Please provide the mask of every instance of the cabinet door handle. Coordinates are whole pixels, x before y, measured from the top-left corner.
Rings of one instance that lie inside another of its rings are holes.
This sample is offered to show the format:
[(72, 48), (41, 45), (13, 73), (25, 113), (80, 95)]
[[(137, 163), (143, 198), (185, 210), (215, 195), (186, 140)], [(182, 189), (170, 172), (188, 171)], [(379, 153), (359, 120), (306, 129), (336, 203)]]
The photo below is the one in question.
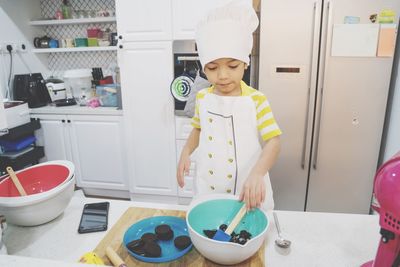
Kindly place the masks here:
[(122, 49), (123, 47), (123, 45), (119, 45), (119, 48)]
[(119, 35), (118, 39), (119, 37), (119, 39), (123, 39), (122, 35)]
[(68, 123), (71, 123), (71, 120), (67, 120)]
[(63, 120), (61, 120), (62, 123), (66, 123), (65, 122), (64, 118)]

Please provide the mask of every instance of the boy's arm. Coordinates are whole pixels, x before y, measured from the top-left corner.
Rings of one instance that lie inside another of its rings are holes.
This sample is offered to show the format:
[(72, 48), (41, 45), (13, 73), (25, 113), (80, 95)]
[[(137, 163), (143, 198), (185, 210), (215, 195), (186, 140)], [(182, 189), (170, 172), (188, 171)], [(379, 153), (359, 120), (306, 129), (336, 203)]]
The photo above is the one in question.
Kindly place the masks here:
[(243, 186), (240, 196), (240, 200), (243, 200), (246, 204), (247, 209), (252, 209), (258, 207), (265, 199), (265, 190), (266, 192), (264, 177), (274, 164), (277, 158), (280, 151), (280, 139), (278, 135), (266, 141), (259, 159), (253, 167), (250, 173)]
[(198, 147), (199, 143), (199, 138), (201, 129), (193, 127), (193, 128), (188, 138), (182, 151), (181, 156), (184, 154), (185, 154), (188, 156), (190, 156), (193, 151)]
[(194, 127), (189, 136), (181, 153), (180, 159), (178, 164), (177, 175), (177, 180), (180, 187), (184, 187), (184, 175), (186, 175), (189, 173), (190, 165), (190, 156), (194, 150), (198, 147), (199, 143), (199, 138), (201, 129), (200, 128), (196, 128)]

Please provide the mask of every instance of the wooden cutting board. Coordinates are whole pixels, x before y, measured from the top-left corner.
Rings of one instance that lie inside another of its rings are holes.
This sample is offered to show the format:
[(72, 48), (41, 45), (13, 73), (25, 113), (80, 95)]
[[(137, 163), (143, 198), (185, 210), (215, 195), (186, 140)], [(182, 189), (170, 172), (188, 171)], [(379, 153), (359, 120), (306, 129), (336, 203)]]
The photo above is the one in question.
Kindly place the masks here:
[[(173, 216), (185, 218), (186, 211), (152, 209), (129, 207), (126, 211), (97, 246), (94, 251), (98, 256), (102, 258), (106, 265), (112, 265), (111, 263), (105, 254), (105, 250), (107, 246), (111, 246), (123, 260), (124, 260), (128, 267), (139, 266), (193, 266), (191, 267), (205, 266), (209, 267), (220, 266), (206, 259), (193, 247), (191, 251), (177, 260), (171, 262), (159, 264), (154, 264), (142, 262), (137, 260), (128, 253), (123, 245), (123, 236), (126, 230), (133, 224), (145, 218), (157, 216)], [(255, 255), (240, 264), (234, 266), (247, 267), (254, 267), (265, 266), (264, 257), (264, 244)]]

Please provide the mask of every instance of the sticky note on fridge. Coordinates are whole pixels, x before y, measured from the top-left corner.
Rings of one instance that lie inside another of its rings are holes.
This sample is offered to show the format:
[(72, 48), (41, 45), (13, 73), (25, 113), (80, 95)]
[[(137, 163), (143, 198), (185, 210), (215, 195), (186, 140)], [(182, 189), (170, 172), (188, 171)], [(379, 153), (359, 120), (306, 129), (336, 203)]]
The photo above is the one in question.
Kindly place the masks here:
[(378, 41), (379, 31), (379, 24), (334, 24), (333, 29), (331, 55), (339, 57), (375, 57), (376, 55)]
[(380, 25), (379, 38), (378, 44), (377, 55), (379, 57), (393, 57), (395, 49), (396, 37), (396, 24), (382, 24)]

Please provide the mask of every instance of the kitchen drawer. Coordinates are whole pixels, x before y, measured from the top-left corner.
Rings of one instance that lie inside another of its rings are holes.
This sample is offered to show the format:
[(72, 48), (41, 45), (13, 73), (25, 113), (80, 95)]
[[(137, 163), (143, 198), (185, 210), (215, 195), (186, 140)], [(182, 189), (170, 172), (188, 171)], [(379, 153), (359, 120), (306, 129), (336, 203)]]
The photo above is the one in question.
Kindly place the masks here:
[(187, 139), (189, 136), (193, 128), (193, 127), (191, 124), (191, 118), (185, 117), (176, 116), (175, 118), (176, 126), (176, 139)]

